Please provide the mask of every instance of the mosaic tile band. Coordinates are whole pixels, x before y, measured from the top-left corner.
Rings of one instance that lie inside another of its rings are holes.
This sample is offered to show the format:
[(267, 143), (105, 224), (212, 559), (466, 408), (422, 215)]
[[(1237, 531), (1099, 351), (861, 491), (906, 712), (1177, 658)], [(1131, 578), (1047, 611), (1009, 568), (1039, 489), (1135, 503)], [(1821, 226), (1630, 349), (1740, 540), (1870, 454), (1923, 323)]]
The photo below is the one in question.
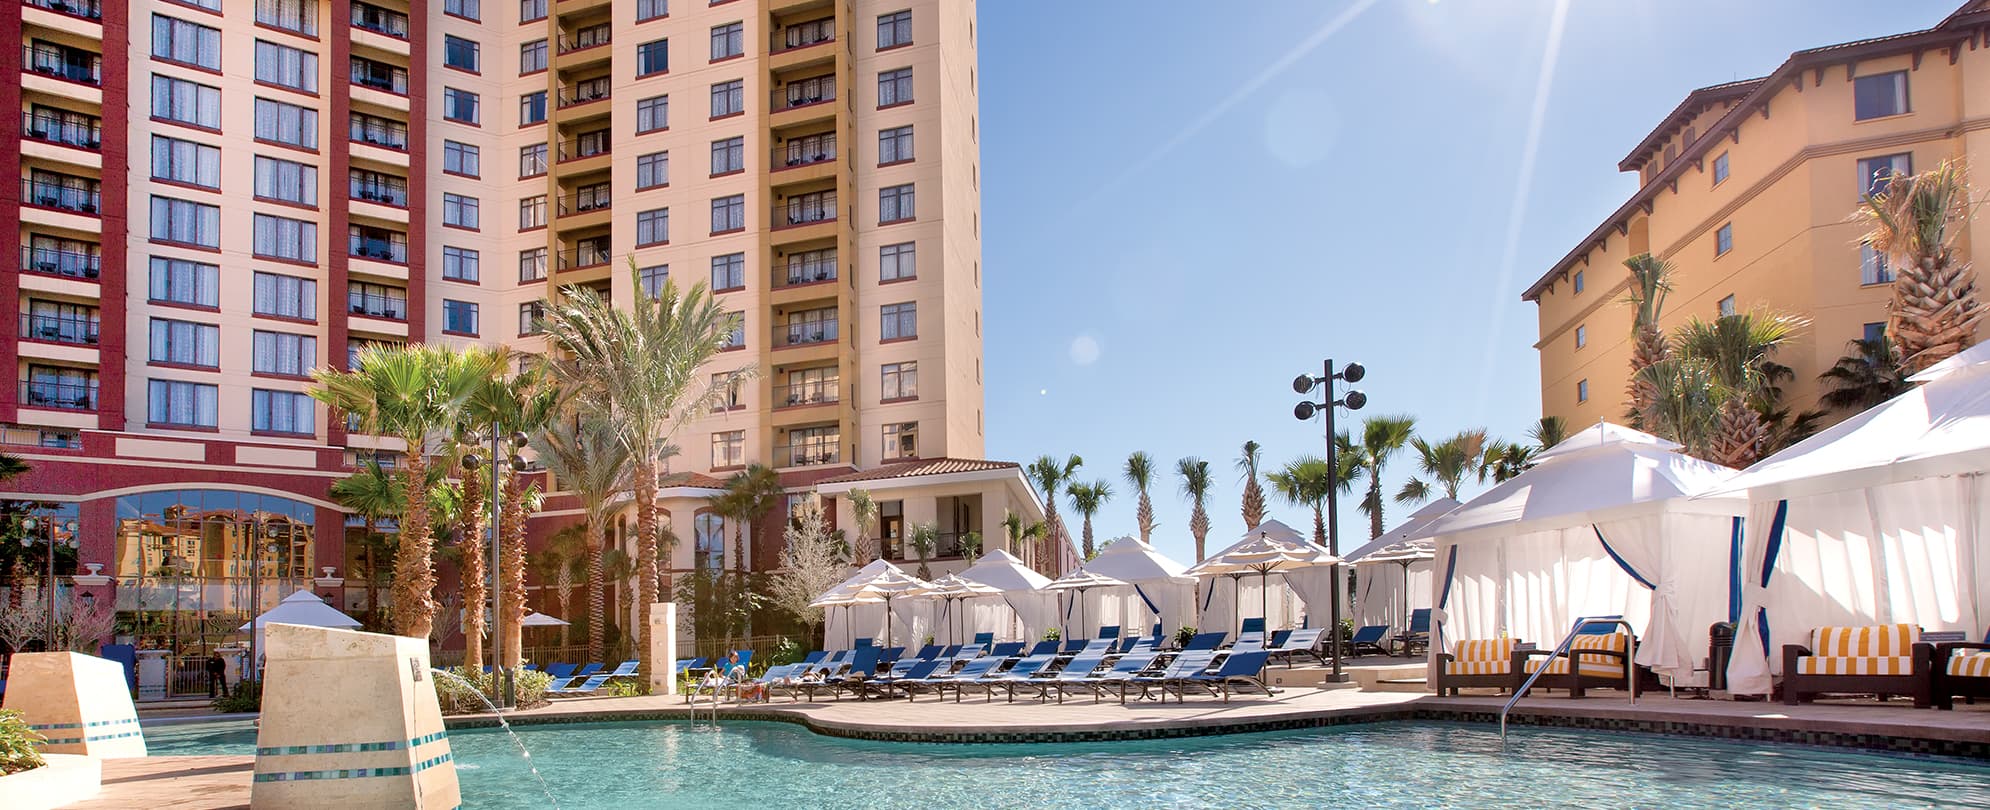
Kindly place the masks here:
[(444, 753), (409, 766), (260, 773), (254, 774), (254, 781), (264, 783), (406, 776), (411, 776), (452, 761), (452, 753)]
[(280, 756), (390, 751), (406, 748), (411, 749), (447, 739), (447, 731), (439, 731), (404, 742), (396, 741), (310, 745), (260, 747), (256, 749), (256, 756)]

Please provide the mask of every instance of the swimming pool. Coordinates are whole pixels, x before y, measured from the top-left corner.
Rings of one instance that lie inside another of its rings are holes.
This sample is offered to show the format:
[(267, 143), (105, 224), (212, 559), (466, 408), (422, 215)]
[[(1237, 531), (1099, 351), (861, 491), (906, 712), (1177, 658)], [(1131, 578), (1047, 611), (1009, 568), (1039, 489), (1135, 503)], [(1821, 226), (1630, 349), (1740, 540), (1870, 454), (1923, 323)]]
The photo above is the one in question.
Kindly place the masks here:
[[(1955, 760), (1914, 758), (1798, 746), (1625, 733), (1517, 728), (1503, 747), (1495, 729), (1473, 724), (1391, 722), (1302, 731), (1128, 742), (1018, 745), (881, 743), (826, 737), (788, 723), (740, 721), (716, 727), (678, 722), (610, 723), (523, 727), (518, 732), (563, 808), (674, 808), (701, 802), (812, 807), (946, 807), (1113, 808), (1193, 806), (1418, 808), (1433, 807), (1921, 807), (1990, 808), (1990, 766)], [(452, 731), (466, 808), (544, 808), (545, 797), (502, 730)], [(254, 730), (246, 722), (147, 728), (152, 754), (247, 754), (254, 750)]]

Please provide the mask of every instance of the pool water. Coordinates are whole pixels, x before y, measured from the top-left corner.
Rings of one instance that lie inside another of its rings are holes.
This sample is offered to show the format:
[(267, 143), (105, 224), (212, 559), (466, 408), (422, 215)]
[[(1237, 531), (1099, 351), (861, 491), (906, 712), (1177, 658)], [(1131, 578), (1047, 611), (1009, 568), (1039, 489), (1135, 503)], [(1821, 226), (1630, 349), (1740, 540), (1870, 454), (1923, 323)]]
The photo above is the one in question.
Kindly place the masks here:
[[(1990, 766), (1968, 761), (1883, 755), (1801, 746), (1626, 733), (1516, 728), (1503, 747), (1496, 730), (1486, 725), (1392, 722), (1303, 731), (1109, 743), (1035, 744), (912, 744), (859, 741), (820, 736), (794, 724), (743, 721), (714, 726), (681, 722), (583, 724), (524, 727), (518, 732), (562, 808), (670, 808), (713, 805), (882, 808), (995, 807), (1044, 808), (1224, 807), (1483, 808), (1563, 806), (1664, 808), (1695, 807), (1990, 808)], [(450, 733), (467, 808), (544, 808), (546, 798), (510, 740), (499, 730), (465, 730)], [(255, 731), (245, 723), (147, 728), (146, 738), (153, 755), (252, 754)]]

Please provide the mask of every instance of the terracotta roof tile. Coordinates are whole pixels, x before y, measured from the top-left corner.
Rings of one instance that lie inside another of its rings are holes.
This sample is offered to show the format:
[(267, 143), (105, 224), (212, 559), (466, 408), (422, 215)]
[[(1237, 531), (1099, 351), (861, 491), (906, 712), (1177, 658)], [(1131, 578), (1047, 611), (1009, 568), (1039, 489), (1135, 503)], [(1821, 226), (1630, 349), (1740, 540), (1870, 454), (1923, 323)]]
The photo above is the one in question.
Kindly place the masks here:
[(1020, 469), (1019, 463), (978, 459), (942, 458), (922, 459), (892, 464), (820, 480), (817, 484), (845, 483), (961, 473), (978, 472), (1005, 469)]
[(659, 488), (684, 487), (689, 487), (715, 489), (722, 489), (726, 487), (726, 483), (721, 479), (701, 473), (678, 473), (660, 477), (658, 483)]

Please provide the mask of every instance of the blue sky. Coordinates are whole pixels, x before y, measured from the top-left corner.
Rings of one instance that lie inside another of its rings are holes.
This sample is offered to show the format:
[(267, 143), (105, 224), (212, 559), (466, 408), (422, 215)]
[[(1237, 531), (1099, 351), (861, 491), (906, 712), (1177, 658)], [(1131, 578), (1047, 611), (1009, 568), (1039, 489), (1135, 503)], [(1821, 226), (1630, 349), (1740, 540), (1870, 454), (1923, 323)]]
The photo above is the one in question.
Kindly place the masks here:
[[(1367, 364), (1368, 414), (1411, 413), (1429, 436), (1480, 425), (1517, 440), (1540, 412), (1534, 310), (1518, 293), (1635, 190), (1635, 177), (1614, 170), (1621, 157), (1693, 88), (1766, 74), (1796, 50), (1930, 26), (1961, 0), (1572, 0), (1554, 50), (1555, 0), (1257, 0), (1245, 3), (990, 0), (979, 5), (986, 426), (989, 457), (1026, 461), (1045, 453), (1083, 455), (1082, 479), (1108, 478), (1117, 493), (1094, 524), (1101, 539), (1133, 532), (1134, 498), (1119, 473), (1128, 452), (1145, 449), (1171, 472), (1155, 492), (1160, 550), (1184, 560), (1192, 556), (1185, 503), (1176, 495), (1173, 460), (1191, 454), (1211, 461), (1219, 482), (1211, 503), (1212, 551), (1242, 535), (1235, 457), (1247, 438), (1265, 444), (1268, 468), (1324, 448), (1320, 423), (1294, 420), (1290, 379), (1328, 356)], [(1343, 550), (1366, 540), (1366, 523), (1347, 498), (1341, 519)], [(1405, 455), (1385, 479), (1391, 494), (1413, 467)], [(1279, 504), (1271, 513), (1303, 528), (1311, 515)], [(1392, 505), (1391, 524), (1411, 509)]]

